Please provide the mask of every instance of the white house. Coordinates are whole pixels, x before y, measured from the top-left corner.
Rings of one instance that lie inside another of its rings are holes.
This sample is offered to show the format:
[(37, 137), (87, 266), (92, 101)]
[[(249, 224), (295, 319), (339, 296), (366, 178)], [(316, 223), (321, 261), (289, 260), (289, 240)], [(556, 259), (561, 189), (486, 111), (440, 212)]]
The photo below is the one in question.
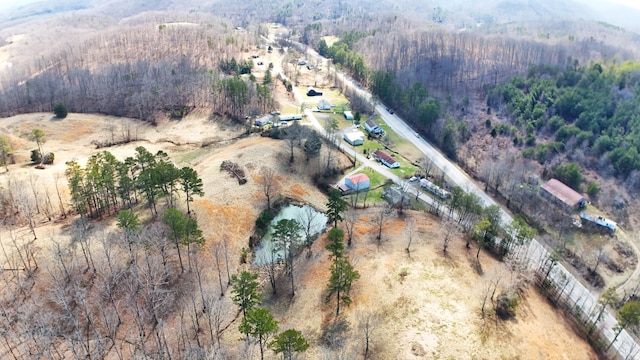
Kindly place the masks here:
[(352, 131), (354, 132), (350, 132), (344, 133), (343, 137), (345, 141), (354, 146), (363, 145), (365, 136), (363, 132), (359, 131)]
[(345, 118), (345, 119), (349, 120), (353, 120), (354, 118), (354, 117), (351, 111), (344, 111), (343, 114)]
[(399, 168), (400, 164), (395, 158), (381, 150), (377, 150), (372, 153), (372, 154), (375, 159), (390, 168)]

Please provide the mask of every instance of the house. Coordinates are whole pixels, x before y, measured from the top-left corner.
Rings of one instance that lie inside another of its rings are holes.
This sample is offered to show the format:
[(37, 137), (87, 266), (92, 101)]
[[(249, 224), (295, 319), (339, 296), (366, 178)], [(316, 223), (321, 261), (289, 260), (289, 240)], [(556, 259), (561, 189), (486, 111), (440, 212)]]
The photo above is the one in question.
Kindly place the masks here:
[(282, 121), (301, 120), (302, 118), (302, 114), (283, 114), (279, 116), (279, 120)]
[(255, 125), (261, 127), (266, 125), (272, 122), (272, 115), (263, 115), (255, 120)]
[(356, 192), (361, 190), (368, 189), (370, 185), (370, 181), (369, 177), (365, 174), (356, 174), (345, 179), (345, 185), (351, 190)]
[(368, 119), (365, 123), (365, 130), (372, 134), (380, 134), (384, 133), (384, 130), (372, 119)]
[(354, 117), (351, 111), (344, 111), (343, 113), (344, 117), (348, 120), (353, 120), (354, 118)]
[(383, 199), (384, 199), (392, 205), (396, 207), (400, 207), (401, 201), (403, 206), (410, 206), (412, 201), (412, 196), (405, 191), (403, 191), (401, 187), (389, 186), (384, 188), (381, 195)]
[(541, 197), (557, 206), (561, 207), (568, 211), (572, 211), (577, 208), (582, 208), (585, 206), (586, 200), (584, 196), (569, 187), (560, 181), (552, 178), (541, 186), (539, 193)]
[(611, 233), (615, 232), (617, 224), (615, 222), (605, 218), (601, 216), (594, 215), (581, 212), (580, 217), (582, 220), (583, 225), (591, 225), (603, 230), (607, 230), (611, 232)]
[(309, 96), (322, 96), (323, 94), (322, 92), (318, 91), (311, 87), (310, 86), (307, 90), (306, 95)]
[(398, 168), (400, 167), (400, 163), (392, 156), (388, 154), (381, 150), (377, 150), (372, 153), (372, 154), (374, 158), (375, 159), (390, 168)]
[(318, 110), (331, 110), (332, 107), (330, 103), (327, 101), (323, 99), (321, 99), (318, 104), (317, 107)]
[(350, 132), (344, 133), (343, 137), (345, 141), (354, 146), (363, 145), (365, 136), (363, 132), (359, 131), (352, 131), (354, 132)]

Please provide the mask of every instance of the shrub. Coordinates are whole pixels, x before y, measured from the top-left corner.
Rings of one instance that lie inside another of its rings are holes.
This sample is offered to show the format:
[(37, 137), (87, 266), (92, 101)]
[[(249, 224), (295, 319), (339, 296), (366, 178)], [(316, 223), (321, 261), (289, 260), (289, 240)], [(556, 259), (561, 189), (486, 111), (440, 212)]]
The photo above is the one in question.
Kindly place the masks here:
[(57, 103), (54, 107), (53, 111), (54, 111), (55, 116), (60, 119), (63, 119), (67, 117), (68, 113), (67, 109), (65, 105), (61, 103)]
[(264, 233), (267, 229), (271, 221), (274, 217), (275, 216), (272, 211), (268, 210), (263, 210), (260, 214), (256, 220), (255, 227), (256, 225), (256, 230), (262, 233)]
[(42, 159), (40, 151), (37, 149), (35, 149), (31, 151), (31, 162), (34, 163), (40, 163)]
[(500, 318), (504, 319), (508, 319), (516, 317), (516, 311), (520, 298), (518, 294), (513, 290), (510, 289), (501, 293), (497, 299), (496, 309), (496, 313)]
[(48, 165), (53, 164), (55, 156), (54, 157), (54, 153), (48, 153), (46, 154), (45, 154), (42, 160), (42, 163)]
[(589, 182), (587, 185), (587, 192), (589, 196), (594, 197), (598, 194), (600, 190), (598, 186), (595, 182)]

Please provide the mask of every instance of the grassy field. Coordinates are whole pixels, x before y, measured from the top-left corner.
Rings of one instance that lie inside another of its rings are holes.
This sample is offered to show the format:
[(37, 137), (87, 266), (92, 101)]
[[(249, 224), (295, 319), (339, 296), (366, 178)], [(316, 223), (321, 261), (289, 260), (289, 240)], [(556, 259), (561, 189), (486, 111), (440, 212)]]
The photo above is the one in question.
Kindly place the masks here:
[(283, 114), (296, 114), (300, 113), (300, 108), (292, 105), (293, 104), (288, 103), (284, 103), (281, 107), (280, 111), (282, 115)]

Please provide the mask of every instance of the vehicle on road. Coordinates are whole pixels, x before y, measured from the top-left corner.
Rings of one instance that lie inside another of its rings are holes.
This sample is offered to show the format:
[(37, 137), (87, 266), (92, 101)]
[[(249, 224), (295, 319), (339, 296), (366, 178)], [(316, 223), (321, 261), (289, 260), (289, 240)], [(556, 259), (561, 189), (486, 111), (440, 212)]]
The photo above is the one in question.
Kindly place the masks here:
[(417, 138), (421, 138), (419, 133), (418, 132), (414, 132), (414, 134)]

